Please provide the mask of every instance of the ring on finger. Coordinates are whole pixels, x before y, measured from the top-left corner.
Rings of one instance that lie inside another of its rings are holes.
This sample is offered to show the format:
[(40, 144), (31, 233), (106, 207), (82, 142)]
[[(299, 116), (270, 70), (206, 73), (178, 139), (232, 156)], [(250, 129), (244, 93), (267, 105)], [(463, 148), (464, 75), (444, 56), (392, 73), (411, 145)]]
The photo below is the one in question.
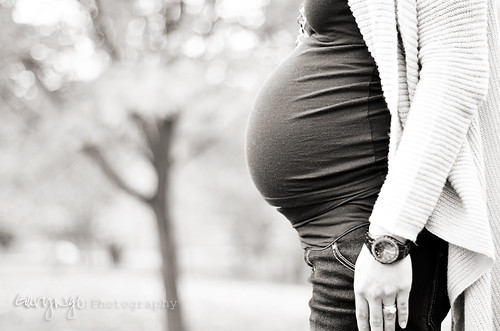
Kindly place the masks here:
[(396, 304), (395, 304), (387, 306), (383, 305), (383, 313), (385, 318), (394, 318), (396, 315), (397, 309)]

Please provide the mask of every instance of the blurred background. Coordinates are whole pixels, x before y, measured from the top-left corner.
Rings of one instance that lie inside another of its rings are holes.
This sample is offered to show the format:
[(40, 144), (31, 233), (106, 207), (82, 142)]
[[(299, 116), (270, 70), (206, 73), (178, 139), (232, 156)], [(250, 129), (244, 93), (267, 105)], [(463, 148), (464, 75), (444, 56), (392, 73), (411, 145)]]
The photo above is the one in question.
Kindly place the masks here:
[(299, 240), (287, 220), (262, 200), (247, 174), (243, 150), (246, 122), (257, 90), (271, 70), (295, 47), (299, 0), (0, 0), (0, 330), (17, 331), (140, 330), (157, 331), (295, 331), (308, 329), (309, 270), (303, 261)]
[(247, 174), (243, 150), (246, 122), (256, 92), (268, 73), (294, 48), (300, 0), (0, 0), (0, 330), (97, 330), (171, 331), (306, 330), (308, 325), (309, 271), (303, 260), (299, 240), (289, 223), (262, 200)]

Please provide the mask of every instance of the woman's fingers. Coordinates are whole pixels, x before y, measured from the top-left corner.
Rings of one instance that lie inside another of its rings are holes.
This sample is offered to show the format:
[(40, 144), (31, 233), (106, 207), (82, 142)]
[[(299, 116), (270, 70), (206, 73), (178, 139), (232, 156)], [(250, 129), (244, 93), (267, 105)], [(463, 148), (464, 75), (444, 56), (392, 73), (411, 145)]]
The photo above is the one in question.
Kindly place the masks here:
[(356, 314), (358, 329), (361, 330), (359, 331), (370, 330), (369, 325), (369, 310), (368, 303), (365, 299), (365, 298), (360, 295), (356, 295), (355, 302), (356, 310)]
[(384, 331), (394, 331), (396, 326), (397, 309), (396, 302), (396, 295), (391, 290), (388, 294), (389, 296), (384, 298), (382, 306), (382, 311), (384, 323)]
[[(396, 295), (391, 295), (387, 296), (382, 300), (375, 298), (368, 300), (362, 295), (356, 295), (356, 313), (358, 329), (360, 330), (381, 331), (394, 331), (396, 328), (396, 321), (398, 316), (398, 305), (396, 303)], [(406, 313), (404, 321), (406, 322), (407, 313)], [(402, 305), (407, 307), (407, 306), (407, 303)], [(400, 325), (402, 324), (400, 320)]]
[(382, 310), (382, 304), (381, 300), (373, 299), (375, 300), (369, 300), (369, 316), (370, 320), (369, 322), (371, 331), (384, 331), (384, 320)]
[(401, 328), (405, 329), (407, 324), (409, 312), (408, 313), (409, 301), (409, 289), (407, 290), (403, 290), (398, 293), (397, 300), (397, 311), (399, 324)]

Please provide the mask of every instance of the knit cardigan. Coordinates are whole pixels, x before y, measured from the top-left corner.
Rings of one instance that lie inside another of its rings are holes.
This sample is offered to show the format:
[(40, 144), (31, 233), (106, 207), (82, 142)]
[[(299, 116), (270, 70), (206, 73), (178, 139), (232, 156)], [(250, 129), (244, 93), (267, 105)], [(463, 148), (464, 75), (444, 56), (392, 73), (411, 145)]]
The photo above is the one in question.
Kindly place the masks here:
[(368, 48), (378, 67), (383, 91), (391, 116), (388, 163), (388, 172), (369, 221), (394, 234), (415, 240), (419, 232), (424, 228), (449, 242), (448, 289), (452, 311), (454, 330), (500, 330), (500, 268), (495, 258), (500, 249), (500, 131), (500, 60), (499, 29), (493, 0), (347, 0)]

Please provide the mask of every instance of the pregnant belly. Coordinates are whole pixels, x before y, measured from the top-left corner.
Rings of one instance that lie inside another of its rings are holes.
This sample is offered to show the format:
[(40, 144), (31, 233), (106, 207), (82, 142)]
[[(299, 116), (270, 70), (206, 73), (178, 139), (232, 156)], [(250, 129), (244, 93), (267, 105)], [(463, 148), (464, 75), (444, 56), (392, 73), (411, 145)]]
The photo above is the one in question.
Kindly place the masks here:
[(286, 209), (352, 197), (379, 188), (385, 175), (388, 135), (390, 116), (383, 98), (378, 74), (373, 60), (364, 45), (342, 45), (315, 47), (304, 44), (292, 53), (269, 77), (257, 96), (249, 120), (246, 141), (246, 156), (251, 176), (260, 192), (271, 205)]

